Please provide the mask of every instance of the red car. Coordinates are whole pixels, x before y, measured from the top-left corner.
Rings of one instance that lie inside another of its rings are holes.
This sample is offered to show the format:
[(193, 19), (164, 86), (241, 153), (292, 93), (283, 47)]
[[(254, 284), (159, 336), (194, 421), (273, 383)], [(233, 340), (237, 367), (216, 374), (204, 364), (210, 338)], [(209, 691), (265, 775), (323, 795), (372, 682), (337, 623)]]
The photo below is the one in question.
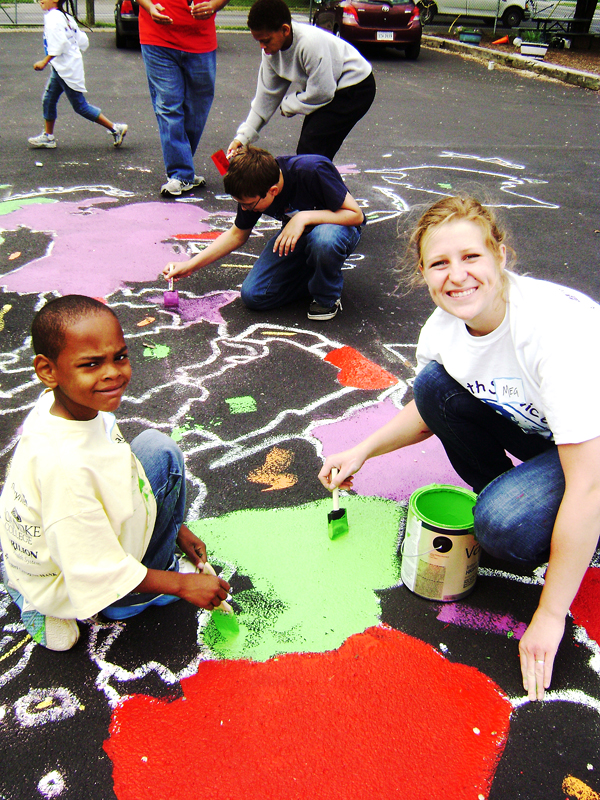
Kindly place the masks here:
[(404, 51), (407, 58), (416, 60), (420, 51), (422, 31), (418, 8), (412, 0), (392, 0), (383, 3), (379, 0), (324, 0), (314, 15), (313, 23), (319, 27), (329, 31), (354, 45), (369, 44), (387, 45)]

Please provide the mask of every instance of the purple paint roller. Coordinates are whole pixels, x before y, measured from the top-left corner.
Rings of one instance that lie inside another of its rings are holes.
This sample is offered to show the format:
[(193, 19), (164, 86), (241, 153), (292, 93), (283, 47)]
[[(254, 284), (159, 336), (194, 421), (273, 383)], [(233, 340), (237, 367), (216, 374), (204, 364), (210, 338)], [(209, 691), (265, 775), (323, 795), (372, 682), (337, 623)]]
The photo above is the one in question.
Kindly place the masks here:
[(173, 289), (174, 279), (170, 277), (169, 282), (169, 290), (164, 293), (164, 305), (165, 309), (170, 310), (179, 310), (179, 300), (178, 291)]

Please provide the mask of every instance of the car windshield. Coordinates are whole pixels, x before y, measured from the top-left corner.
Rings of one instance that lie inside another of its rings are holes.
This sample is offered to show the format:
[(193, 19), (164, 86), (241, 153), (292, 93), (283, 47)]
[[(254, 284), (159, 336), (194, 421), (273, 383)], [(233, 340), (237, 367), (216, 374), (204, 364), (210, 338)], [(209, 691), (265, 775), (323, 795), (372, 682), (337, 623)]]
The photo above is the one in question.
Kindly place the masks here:
[(362, 3), (368, 5), (385, 5), (392, 6), (405, 5), (412, 4), (412, 0), (358, 0)]

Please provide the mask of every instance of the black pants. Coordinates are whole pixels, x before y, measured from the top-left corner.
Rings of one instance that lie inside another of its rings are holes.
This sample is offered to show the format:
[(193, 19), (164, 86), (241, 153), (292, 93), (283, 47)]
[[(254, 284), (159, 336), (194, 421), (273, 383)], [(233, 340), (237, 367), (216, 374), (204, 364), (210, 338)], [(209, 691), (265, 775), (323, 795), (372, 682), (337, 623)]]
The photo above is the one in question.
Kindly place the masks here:
[(375, 80), (372, 73), (358, 84), (338, 90), (335, 94), (331, 102), (306, 116), (302, 129), (296, 152), (298, 154), (313, 154), (325, 156), (332, 160), (342, 145), (346, 137), (358, 121), (366, 114), (373, 102), (376, 92)]

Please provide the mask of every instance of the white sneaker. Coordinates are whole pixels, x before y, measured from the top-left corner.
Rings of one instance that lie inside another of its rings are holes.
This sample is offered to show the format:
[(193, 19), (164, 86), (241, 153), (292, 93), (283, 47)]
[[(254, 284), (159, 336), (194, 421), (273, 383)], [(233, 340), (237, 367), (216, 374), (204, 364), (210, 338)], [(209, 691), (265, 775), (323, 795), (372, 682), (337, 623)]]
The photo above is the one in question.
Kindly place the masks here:
[(122, 143), (128, 130), (128, 125), (121, 123), (115, 123), (112, 131), (109, 131), (113, 137), (113, 143), (114, 147), (119, 147)]
[(70, 649), (75, 645), (79, 638), (80, 632), (76, 621), (72, 619), (62, 619), (49, 616), (45, 616), (45, 648), (56, 651), (65, 651)]
[(44, 132), (38, 136), (28, 138), (28, 142), (32, 147), (37, 148), (47, 148), (51, 149), (56, 148), (57, 143), (54, 136)]
[(160, 192), (162, 196), (180, 196), (183, 192), (188, 192), (195, 188), (200, 188), (206, 185), (204, 177), (195, 175), (192, 183), (189, 183), (176, 178), (170, 178), (161, 188)]

